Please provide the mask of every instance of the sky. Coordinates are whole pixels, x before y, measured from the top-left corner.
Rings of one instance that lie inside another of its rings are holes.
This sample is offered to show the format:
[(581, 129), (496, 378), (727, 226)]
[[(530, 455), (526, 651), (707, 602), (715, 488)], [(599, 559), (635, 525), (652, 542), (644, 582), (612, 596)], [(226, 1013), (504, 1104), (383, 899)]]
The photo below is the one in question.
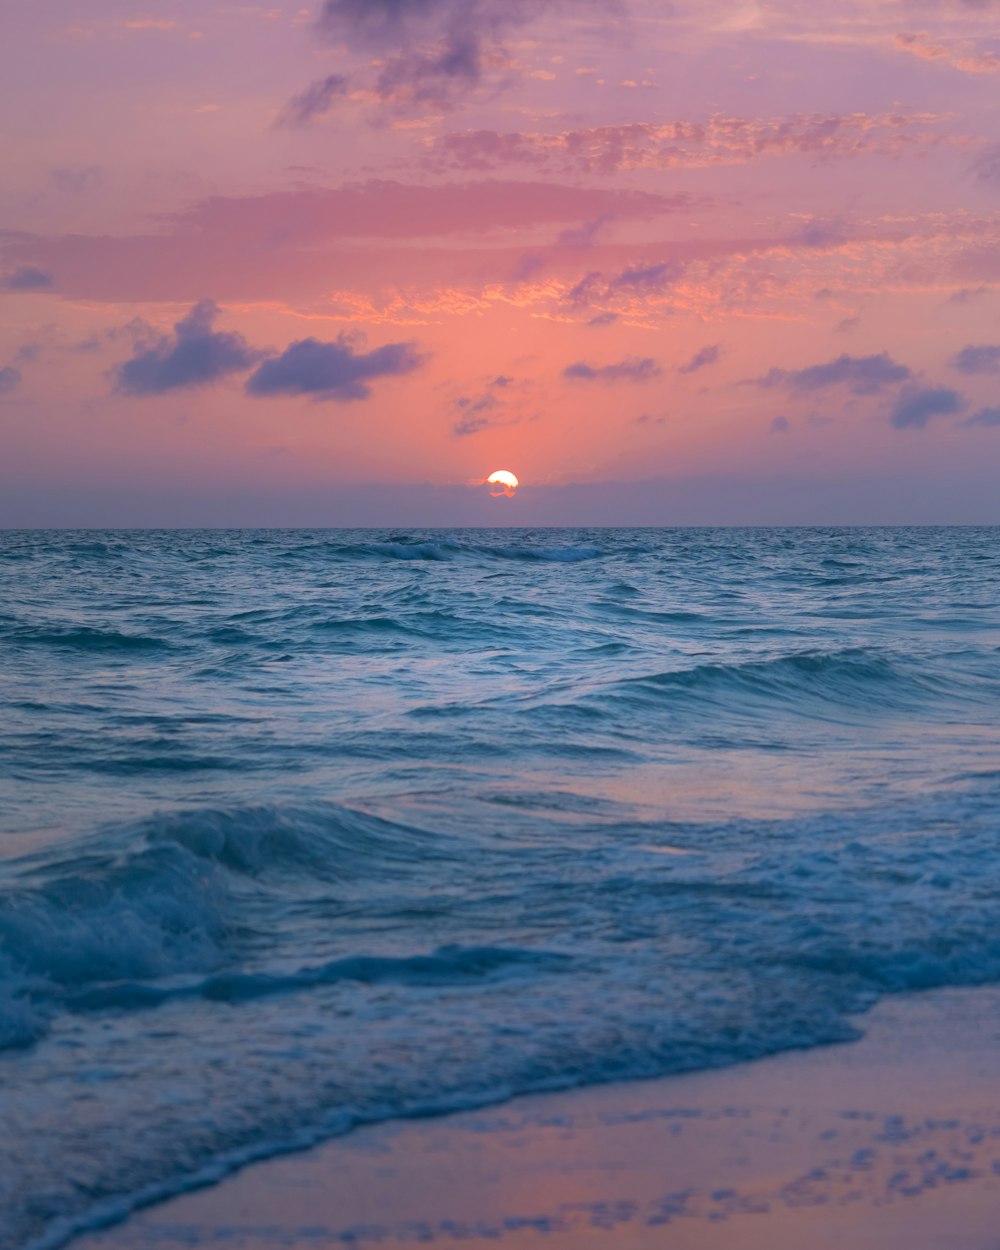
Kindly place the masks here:
[[(48, 0), (5, 10), (0, 72), (0, 526), (1000, 523), (1000, 0), (441, 0), (334, 0), (261, 6), (205, 0)], [(523, 483), (511, 499), (480, 485), (495, 469), (511, 469)]]

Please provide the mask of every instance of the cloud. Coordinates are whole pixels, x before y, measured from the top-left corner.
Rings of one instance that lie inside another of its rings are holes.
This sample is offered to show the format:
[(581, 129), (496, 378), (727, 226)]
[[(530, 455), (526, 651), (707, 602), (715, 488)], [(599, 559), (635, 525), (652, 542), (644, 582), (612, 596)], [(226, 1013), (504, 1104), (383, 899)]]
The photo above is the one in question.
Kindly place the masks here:
[(398, 239), (461, 234), (489, 229), (551, 225), (578, 222), (582, 213), (592, 217), (651, 218), (691, 207), (690, 198), (624, 189), (582, 188), (549, 182), (486, 180), (424, 185), (377, 179), (335, 188), (312, 187), (243, 197), (213, 197), (202, 201), (172, 220), (178, 234), (217, 234), (225, 238), (237, 237), (274, 246), (275, 238), (289, 238), (297, 244), (325, 239), (371, 237)]
[(219, 310), (213, 300), (202, 300), (194, 306), (186, 317), (175, 324), (173, 336), (160, 338), (151, 344), (141, 338), (132, 357), (119, 366), (116, 372), (116, 390), (122, 393), (136, 395), (156, 395), (179, 389), (208, 385), (230, 374), (246, 370), (259, 360), (260, 352), (250, 347), (238, 333), (213, 331), (212, 326)]
[(619, 320), (619, 314), (609, 311), (596, 314), (586, 322), (586, 326), (595, 328), (607, 326)]
[(642, 358), (630, 356), (617, 363), (603, 366), (593, 366), (583, 362), (576, 362), (566, 367), (561, 375), (569, 380), (580, 381), (598, 381), (608, 383), (627, 381), (640, 383), (648, 381), (662, 374), (662, 368), (651, 358)]
[(963, 305), (993, 293), (992, 288), (984, 285), (973, 288), (962, 288), (949, 295), (946, 304)]
[(635, 122), (553, 132), (478, 130), (448, 132), (428, 142), (423, 162), (432, 170), (490, 170), (502, 167), (524, 166), (564, 173), (610, 174), (625, 170), (657, 170), (743, 164), (772, 156), (805, 156), (811, 159), (844, 159), (868, 155), (893, 157), (925, 150), (947, 140), (945, 134), (935, 129), (943, 119), (934, 113), (901, 111), (879, 114), (794, 114), (766, 119), (716, 115), (702, 121)]
[[(33, 264), (57, 274), (60, 293), (73, 298), (120, 302), (144, 301), (192, 303), (208, 289), (222, 301), (243, 302), (259, 299), (291, 300), (329, 294), (332, 273), (342, 289), (424, 283), (430, 287), (448, 286), (465, 273), (470, 250), (495, 257), (502, 251), (483, 239), (488, 231), (510, 231), (553, 230), (603, 215), (622, 221), (647, 221), (678, 210), (677, 197), (638, 190), (574, 186), (567, 183), (492, 179), (422, 185), (389, 179), (375, 179), (336, 187), (305, 187), (256, 195), (213, 196), (163, 219), (161, 231), (132, 235), (67, 233), (58, 235), (20, 233), (3, 238), (8, 265)], [(466, 247), (407, 246), (413, 240), (463, 239)], [(513, 258), (504, 257), (505, 271), (513, 270)]]
[(53, 279), (50, 274), (33, 265), (26, 265), (18, 268), (5, 274), (0, 277), (0, 290), (26, 292), (48, 290), (53, 286)]
[[(558, 0), (325, 0), (316, 23), (320, 35), (328, 40), (377, 53), (373, 93), (381, 104), (396, 110), (431, 108), (442, 110), (457, 107), (467, 94), (487, 78), (498, 81), (510, 76), (512, 64), (504, 43), (508, 34), (556, 7), (567, 7)], [(578, 10), (589, 0), (576, 0)]]
[(841, 219), (812, 218), (801, 226), (794, 234), (793, 241), (819, 250), (841, 246), (852, 238), (851, 227)]
[(865, 357), (853, 357), (845, 354), (830, 362), (793, 371), (774, 368), (761, 378), (756, 379), (756, 384), (765, 388), (786, 386), (793, 390), (808, 392), (840, 385), (846, 386), (852, 393), (860, 395), (874, 394), (887, 386), (911, 379), (913, 373), (908, 367), (897, 363), (886, 352)]
[(965, 374), (991, 374), (1000, 373), (1000, 346), (994, 345), (969, 345), (960, 350), (949, 362), (952, 368)]
[(722, 348), (718, 345), (707, 345), (694, 354), (690, 360), (677, 368), (677, 372), (684, 375), (689, 375), (714, 364), (719, 360)]
[(565, 297), (567, 302), (577, 307), (585, 306), (600, 297), (611, 298), (623, 294), (655, 294), (663, 291), (683, 275), (685, 267), (680, 261), (669, 261), (653, 264), (643, 264), (630, 266), (616, 274), (609, 276), (598, 270), (589, 271), (568, 291)]
[(504, 375), (499, 375), (490, 381), (482, 392), (475, 396), (461, 396), (455, 400), (455, 407), (461, 414), (459, 418), (452, 426), (452, 433), (459, 437), (466, 437), (496, 426), (515, 423), (518, 418), (511, 418), (506, 415), (506, 408), (501, 397), (496, 393), (505, 391), (512, 386), (514, 379)]
[(980, 410), (968, 418), (963, 424), (967, 426), (1000, 427), (1000, 407), (988, 407)]
[(1000, 70), (1000, 60), (994, 52), (977, 53), (973, 45), (967, 41), (952, 45), (933, 42), (926, 32), (896, 34), (894, 38), (895, 47), (920, 59), (939, 62), (964, 73), (974, 74), (993, 73)]
[(914, 385), (904, 388), (893, 407), (890, 416), (890, 423), (895, 429), (924, 428), (932, 417), (939, 415), (951, 415), (961, 410), (964, 405), (963, 397), (955, 390), (943, 387), (926, 387)]
[(369, 352), (358, 352), (348, 337), (342, 333), (335, 342), (324, 342), (311, 338), (293, 342), (281, 355), (264, 361), (246, 382), (247, 394), (259, 397), (278, 395), (308, 395), (319, 401), (349, 402), (368, 398), (371, 392), (369, 383), (379, 377), (398, 376), (410, 373), (424, 363), (425, 357), (418, 352), (415, 344), (406, 342), (388, 344)]
[(612, 219), (609, 215), (603, 214), (585, 222), (578, 226), (565, 229), (558, 235), (556, 242), (558, 246), (583, 250), (593, 247), (606, 227)]
[(22, 379), (22, 375), (19, 369), (10, 365), (0, 367), (0, 395), (9, 394), (13, 393), (18, 387)]
[(314, 119), (329, 112), (335, 99), (345, 95), (349, 81), (343, 75), (331, 74), (325, 78), (311, 83), (305, 90), (288, 101), (277, 120), (277, 126), (288, 128), (301, 128), (306, 126)]
[(659, 264), (631, 266), (609, 279), (606, 288), (606, 294), (610, 295), (618, 291), (660, 291), (680, 277), (683, 272), (683, 266), (675, 262), (663, 262)]
[(975, 162), (973, 166), (973, 172), (978, 182), (986, 186), (1000, 188), (1000, 145), (995, 145), (983, 152)]
[(787, 433), (790, 429), (790, 424), (788, 420), (785, 416), (780, 415), (774, 417), (770, 424), (770, 431), (773, 433)]

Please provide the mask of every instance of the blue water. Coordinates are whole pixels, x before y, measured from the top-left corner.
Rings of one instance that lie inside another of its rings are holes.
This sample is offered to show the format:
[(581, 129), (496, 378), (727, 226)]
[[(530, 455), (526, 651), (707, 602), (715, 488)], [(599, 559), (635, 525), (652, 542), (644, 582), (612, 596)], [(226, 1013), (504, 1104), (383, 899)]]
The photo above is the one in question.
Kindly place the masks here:
[(0, 546), (0, 1247), (48, 1246), (148, 1199), (216, 1178), (241, 1162), (376, 1120), (502, 1099), (521, 1092), (718, 1065), (852, 1036), (846, 1017), (889, 991), (1000, 978), (1000, 530), (970, 529), (792, 530), (5, 532)]

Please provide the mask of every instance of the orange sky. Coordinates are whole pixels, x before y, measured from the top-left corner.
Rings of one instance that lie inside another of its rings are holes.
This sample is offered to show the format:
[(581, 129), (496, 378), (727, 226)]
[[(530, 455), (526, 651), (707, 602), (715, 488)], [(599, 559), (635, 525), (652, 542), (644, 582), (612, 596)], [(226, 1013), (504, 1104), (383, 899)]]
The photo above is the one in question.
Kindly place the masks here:
[[(687, 3), (479, 0), (333, 0), (308, 6), (237, 6), (206, 0), (97, 0), (84, 14), (69, 0), (15, 10), (0, 57), (4, 181), (0, 209), (0, 524), (409, 523), (1000, 521), (994, 483), (1000, 459), (1000, 4), (995, 0), (854, 0), (831, 8), (793, 0)], [(516, 471), (525, 488), (512, 500), (468, 499), (469, 484), (501, 466)]]

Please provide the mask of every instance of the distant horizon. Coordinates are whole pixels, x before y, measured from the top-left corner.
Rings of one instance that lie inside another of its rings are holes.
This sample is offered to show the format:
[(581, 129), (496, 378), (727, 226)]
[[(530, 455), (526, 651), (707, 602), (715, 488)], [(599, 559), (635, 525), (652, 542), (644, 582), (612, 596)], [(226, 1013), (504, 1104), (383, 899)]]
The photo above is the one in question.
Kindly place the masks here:
[(986, 526), (1000, 525), (1000, 504), (993, 474), (958, 483), (943, 492), (935, 479), (872, 477), (847, 480), (783, 476), (760, 480), (716, 477), (678, 481), (652, 478), (629, 482), (604, 481), (520, 486), (515, 498), (491, 497), (484, 489), (452, 484), (392, 483), (312, 485), (310, 489), (276, 490), (257, 483), (215, 491), (192, 487), (188, 491), (111, 485), (88, 491), (67, 485), (52, 493), (23, 484), (0, 495), (0, 529), (44, 529), (507, 528), (606, 528)]

